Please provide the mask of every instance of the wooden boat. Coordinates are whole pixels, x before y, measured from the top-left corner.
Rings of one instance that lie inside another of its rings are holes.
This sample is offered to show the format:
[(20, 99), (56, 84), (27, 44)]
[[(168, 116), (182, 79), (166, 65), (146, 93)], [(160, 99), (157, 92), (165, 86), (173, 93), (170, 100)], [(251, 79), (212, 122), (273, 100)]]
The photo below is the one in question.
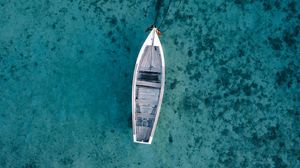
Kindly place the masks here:
[(133, 134), (133, 138), (134, 142), (138, 143), (147, 144), (151, 144), (153, 139), (158, 120), (164, 92), (165, 72), (164, 53), (158, 36), (158, 32), (157, 28), (153, 28), (144, 43), (140, 51), (136, 62), (135, 67), (133, 78), (132, 89), (132, 112)]

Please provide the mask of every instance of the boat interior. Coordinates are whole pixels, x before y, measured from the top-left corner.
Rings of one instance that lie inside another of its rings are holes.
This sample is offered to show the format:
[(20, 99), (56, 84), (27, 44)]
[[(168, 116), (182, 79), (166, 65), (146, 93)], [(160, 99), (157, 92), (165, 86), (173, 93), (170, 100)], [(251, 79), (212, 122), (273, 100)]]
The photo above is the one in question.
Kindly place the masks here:
[(141, 58), (140, 64), (138, 69), (136, 85), (136, 111), (135, 115), (136, 123), (136, 140), (142, 142), (148, 142), (151, 135), (151, 132), (154, 124), (155, 118), (157, 111), (157, 106), (159, 101), (161, 86), (161, 77), (162, 65), (161, 60), (160, 51), (158, 46), (147, 45)]

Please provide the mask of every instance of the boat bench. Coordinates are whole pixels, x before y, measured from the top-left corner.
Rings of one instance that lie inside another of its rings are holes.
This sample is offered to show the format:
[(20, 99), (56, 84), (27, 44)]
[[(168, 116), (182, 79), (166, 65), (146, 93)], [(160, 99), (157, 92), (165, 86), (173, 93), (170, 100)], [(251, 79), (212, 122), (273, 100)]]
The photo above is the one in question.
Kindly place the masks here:
[(146, 113), (136, 113), (136, 117), (139, 118), (137, 117), (146, 118), (155, 118), (155, 114), (148, 113), (144, 112)]
[(144, 86), (156, 88), (161, 88), (161, 83), (156, 83), (144, 81), (137, 80), (137, 83), (136, 84), (140, 86)]

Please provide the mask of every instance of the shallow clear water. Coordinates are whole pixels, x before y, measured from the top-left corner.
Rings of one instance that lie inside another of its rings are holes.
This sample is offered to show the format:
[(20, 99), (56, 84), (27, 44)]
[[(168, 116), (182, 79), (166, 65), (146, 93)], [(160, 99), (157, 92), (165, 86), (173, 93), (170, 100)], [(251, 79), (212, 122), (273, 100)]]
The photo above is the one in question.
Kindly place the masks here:
[[(23, 167), (27, 168), (48, 167), (222, 167), (300, 167), (300, 59), (299, 55), (300, 7), (299, 1), (214, 0), (189, 0), (165, 1), (85, 0), (53, 1), (25, 0), (14, 1), (0, 0), (0, 151), (0, 167)], [(131, 82), (135, 61), (140, 48), (147, 35), (144, 31), (156, 19), (163, 33), (161, 40), (165, 51), (166, 71), (166, 88), (158, 126), (152, 145), (132, 144), (131, 113)]]

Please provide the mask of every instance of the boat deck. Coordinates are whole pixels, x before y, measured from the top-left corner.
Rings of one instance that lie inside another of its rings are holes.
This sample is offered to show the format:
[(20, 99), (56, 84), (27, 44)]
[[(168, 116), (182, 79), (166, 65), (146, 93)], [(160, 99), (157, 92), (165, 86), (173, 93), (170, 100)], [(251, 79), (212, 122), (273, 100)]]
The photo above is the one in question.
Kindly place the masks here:
[(137, 85), (136, 90), (136, 141), (148, 142), (150, 137), (154, 122), (157, 111), (157, 105), (159, 100), (161, 85), (161, 68), (162, 70), (161, 62), (161, 58), (158, 46), (146, 46), (145, 51), (142, 57), (140, 65), (138, 72), (136, 84)]
[(153, 28), (151, 32), (148, 36), (143, 45), (138, 56), (134, 73), (133, 81), (132, 100), (132, 108), (133, 130), (133, 134), (134, 142), (146, 144), (151, 144), (152, 142), (153, 135), (155, 131), (162, 101), (163, 93), (164, 89), (165, 73), (163, 51), (156, 30), (158, 29)]

